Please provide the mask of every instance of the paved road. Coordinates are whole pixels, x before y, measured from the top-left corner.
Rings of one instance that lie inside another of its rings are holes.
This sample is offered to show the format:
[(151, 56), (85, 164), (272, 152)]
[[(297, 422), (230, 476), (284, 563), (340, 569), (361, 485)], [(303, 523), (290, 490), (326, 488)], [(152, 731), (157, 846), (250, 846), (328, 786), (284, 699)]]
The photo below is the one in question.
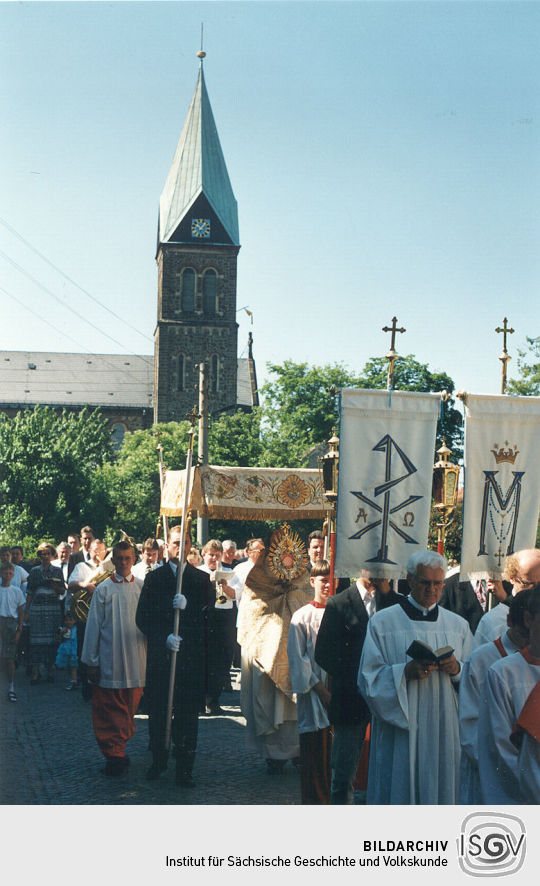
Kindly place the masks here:
[(92, 732), (90, 704), (82, 699), (80, 692), (67, 692), (65, 674), (59, 674), (55, 684), (42, 683), (31, 687), (28, 678), (18, 669), (16, 675), (17, 703), (8, 702), (4, 673), (0, 676), (2, 688), (0, 695), (0, 804), (156, 804), (160, 805), (175, 804), (281, 804), (294, 805), (300, 803), (299, 775), (289, 763), (281, 776), (269, 776), (264, 760), (245, 747), (245, 722), (240, 714), (238, 689), (221, 697), (226, 716), (201, 717), (197, 758), (194, 773), (197, 784), (191, 791), (174, 785), (174, 761), (157, 782), (147, 782), (143, 776), (152, 759), (148, 751), (147, 719), (137, 716), (137, 733), (128, 746), (131, 765), (127, 774), (116, 779), (103, 775), (103, 761)]

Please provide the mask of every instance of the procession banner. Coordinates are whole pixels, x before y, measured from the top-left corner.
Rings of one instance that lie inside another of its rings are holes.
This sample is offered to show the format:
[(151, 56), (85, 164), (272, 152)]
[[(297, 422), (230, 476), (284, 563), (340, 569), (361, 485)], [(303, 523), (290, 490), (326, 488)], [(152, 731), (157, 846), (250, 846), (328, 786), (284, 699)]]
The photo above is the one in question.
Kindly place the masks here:
[(502, 578), (506, 557), (513, 552), (535, 546), (540, 504), (540, 471), (538, 467), (538, 444), (540, 437), (540, 397), (516, 397), (504, 395), (467, 395), (465, 401), (464, 505), (463, 532), (460, 575), (463, 579)]
[[(189, 508), (208, 518), (268, 520), (322, 518), (326, 515), (321, 478), (318, 469), (287, 469), (208, 466), (195, 467)], [(161, 513), (170, 516), (182, 515), (184, 471), (167, 471), (161, 501)]]
[(436, 425), (441, 399), (439, 393), (396, 392), (346, 389), (341, 392), (340, 450), (337, 517), (337, 550), (335, 575), (357, 578), (363, 569), (375, 577), (401, 578), (406, 576), (406, 561), (413, 551), (426, 548), (430, 516)]

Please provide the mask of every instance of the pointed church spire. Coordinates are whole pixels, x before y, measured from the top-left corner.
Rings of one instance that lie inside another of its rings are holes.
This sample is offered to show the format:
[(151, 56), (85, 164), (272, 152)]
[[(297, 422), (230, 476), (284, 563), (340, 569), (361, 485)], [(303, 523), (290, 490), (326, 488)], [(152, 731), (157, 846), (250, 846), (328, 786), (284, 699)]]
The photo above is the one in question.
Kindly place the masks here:
[(206, 242), (239, 245), (238, 215), (237, 204), (228, 175), (204, 79), (203, 60), (206, 54), (202, 50), (196, 54), (200, 60), (200, 69), (194, 93), (160, 201), (159, 226), (158, 238), (160, 243), (171, 242), (192, 242), (192, 236), (201, 236), (200, 232), (193, 234), (192, 227), (194, 222), (202, 222), (200, 218), (192, 220), (191, 215), (215, 214), (215, 219), (204, 236), (209, 238)]

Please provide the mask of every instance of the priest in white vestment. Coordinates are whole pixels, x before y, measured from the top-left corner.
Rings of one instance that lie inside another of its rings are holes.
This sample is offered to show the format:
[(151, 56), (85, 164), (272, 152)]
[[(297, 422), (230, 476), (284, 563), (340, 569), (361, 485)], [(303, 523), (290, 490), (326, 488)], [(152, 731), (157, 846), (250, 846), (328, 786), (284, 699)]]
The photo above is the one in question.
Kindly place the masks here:
[[(372, 712), (372, 725), (367, 798), (367, 804), (417, 805), (454, 804), (457, 800), (460, 753), (457, 692), (462, 664), (472, 652), (472, 635), (466, 621), (456, 614), (438, 607), (448, 563), (443, 556), (431, 551), (417, 551), (408, 559), (407, 578), (412, 593), (396, 605), (375, 614), (370, 621), (360, 663), (358, 685)], [(438, 663), (408, 659), (407, 650), (414, 640), (426, 643), (435, 651), (449, 645), (454, 651)]]
[(480, 707), (485, 704), (484, 682), (488, 669), (497, 661), (516, 652), (527, 644), (528, 634), (524, 621), (526, 594), (519, 594), (511, 598), (509, 607), (504, 607), (508, 612), (508, 629), (499, 637), (475, 649), (469, 659), (463, 666), (459, 690), (459, 723), (462, 748), (459, 793), (459, 803), (466, 805), (477, 805), (482, 803), (478, 765), (479, 754), (483, 753), (484, 749), (478, 745), (478, 721)]
[(257, 562), (251, 569), (246, 579), (238, 614), (238, 641), (241, 646), (241, 708), (246, 721), (246, 737), (248, 746), (259, 751), (266, 759), (269, 772), (276, 775), (282, 772), (287, 760), (293, 760), (299, 756), (299, 741), (296, 706), (292, 691), (287, 653), (287, 642), (291, 617), (296, 610), (308, 603), (312, 596), (308, 574), (298, 554), (299, 565), (294, 579), (280, 580), (275, 571), (278, 558), (273, 552), (284, 547), (285, 530), (274, 530), (269, 545), (260, 552)]
[[(528, 779), (528, 773), (520, 771), (520, 765), (524, 765), (524, 760), (520, 760), (520, 752), (512, 738), (521, 714), (530, 695), (540, 680), (540, 585), (526, 592), (527, 598), (524, 620), (529, 632), (529, 644), (515, 654), (499, 660), (488, 669), (485, 684), (486, 703), (480, 710), (478, 729), (478, 740), (484, 751), (479, 757), (479, 768), (482, 796), (482, 802), (486, 804), (511, 805), (531, 802), (528, 791), (523, 789), (523, 782)], [(539, 804), (540, 796), (533, 801)]]

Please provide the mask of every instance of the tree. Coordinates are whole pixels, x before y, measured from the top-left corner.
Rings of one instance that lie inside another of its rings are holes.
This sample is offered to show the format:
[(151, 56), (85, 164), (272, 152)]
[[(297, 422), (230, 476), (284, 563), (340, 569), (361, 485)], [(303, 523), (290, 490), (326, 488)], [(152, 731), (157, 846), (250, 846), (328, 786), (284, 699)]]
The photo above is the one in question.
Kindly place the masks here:
[(230, 465), (250, 467), (261, 465), (264, 453), (264, 449), (261, 437), (261, 409), (256, 407), (251, 414), (239, 411), (231, 415), (223, 414), (210, 422), (208, 447), (210, 463), (218, 465)]
[[(445, 372), (432, 372), (427, 365), (417, 361), (413, 355), (396, 358), (394, 366), (394, 389), (399, 391), (436, 392), (447, 391), (449, 398), (443, 405), (442, 418), (438, 422), (437, 429), (436, 448), (441, 447), (443, 436), (452, 452), (452, 461), (457, 462), (462, 455), (463, 435), (461, 413), (454, 406), (454, 400), (451, 396), (454, 391), (454, 382)], [(384, 389), (387, 385), (388, 362), (383, 358), (373, 358), (365, 364), (358, 387), (372, 389)]]
[(78, 413), (65, 411), (58, 412), (50, 407), (38, 407), (21, 411), (13, 418), (0, 414), (0, 534), (6, 543), (24, 542), (26, 546), (34, 547), (42, 540), (56, 541), (66, 535), (72, 526), (80, 526), (81, 520), (88, 521), (94, 476), (112, 455), (110, 437), (106, 422), (99, 410), (84, 409)]
[(332, 428), (338, 424), (337, 391), (344, 387), (358, 387), (360, 379), (341, 364), (313, 366), (288, 360), (281, 365), (268, 364), (268, 368), (274, 379), (267, 382), (262, 389), (262, 431), (264, 446), (264, 464), (287, 467), (297, 467), (305, 464), (307, 452), (315, 445), (328, 440), (332, 433)]
[(529, 354), (525, 351), (519, 350), (517, 364), (521, 374), (521, 378), (516, 380), (512, 379), (509, 380), (507, 386), (508, 393), (517, 395), (528, 396), (540, 396), (540, 336), (535, 338), (527, 337)]
[[(385, 389), (387, 384), (387, 361), (383, 358), (373, 358), (367, 362), (360, 375), (355, 375), (340, 364), (321, 366), (309, 366), (305, 363), (298, 364), (288, 361), (279, 366), (270, 363), (268, 367), (274, 378), (263, 386), (262, 427), (265, 464), (294, 467), (305, 464), (307, 454), (312, 447), (328, 440), (339, 420), (336, 393), (341, 388)], [(445, 372), (432, 372), (427, 365), (419, 362), (411, 355), (396, 359), (394, 374), (394, 386), (396, 390), (435, 392), (445, 390), (451, 395), (455, 388), (452, 380)], [(462, 418), (451, 396), (443, 406), (443, 421), (438, 424), (437, 449), (441, 444), (444, 435), (456, 461), (462, 454)]]
[(157, 447), (158, 443), (162, 444), (165, 469), (180, 470), (185, 467), (188, 444), (189, 422), (173, 422), (154, 425), (151, 429), (134, 431), (125, 435), (124, 442), (115, 461), (104, 465), (95, 479), (94, 495), (107, 501), (105, 509), (108, 513), (107, 538), (109, 542), (117, 539), (120, 529), (139, 540), (155, 534), (160, 512), (160, 484)]
[[(109, 514), (107, 537), (110, 542), (117, 537), (120, 529), (140, 540), (155, 533), (160, 511), (160, 486), (157, 449), (158, 441), (162, 444), (165, 470), (181, 470), (185, 468), (189, 439), (189, 422), (173, 422), (154, 425), (151, 429), (141, 430), (126, 434), (124, 443), (115, 462), (104, 465), (95, 482), (94, 495), (107, 498), (106, 509)], [(223, 414), (209, 424), (209, 459), (212, 464), (249, 466), (258, 464), (261, 456), (260, 423), (259, 410), (249, 414), (240, 411), (230, 415)], [(197, 464), (197, 438), (195, 434), (193, 464)]]

